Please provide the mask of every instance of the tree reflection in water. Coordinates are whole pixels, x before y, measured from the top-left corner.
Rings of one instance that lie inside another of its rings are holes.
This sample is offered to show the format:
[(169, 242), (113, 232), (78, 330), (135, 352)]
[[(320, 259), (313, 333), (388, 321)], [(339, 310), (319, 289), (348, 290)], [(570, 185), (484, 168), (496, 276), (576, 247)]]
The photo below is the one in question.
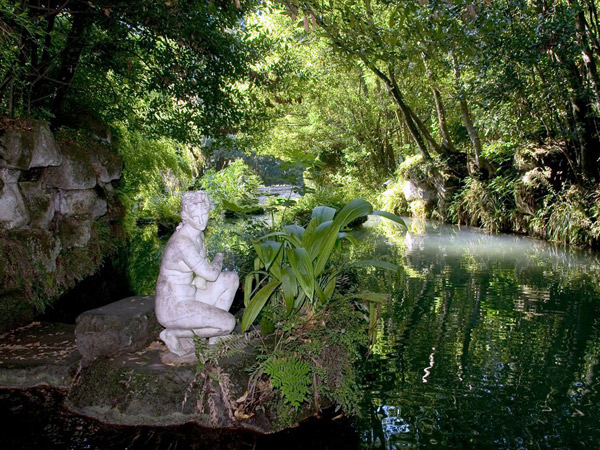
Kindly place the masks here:
[(523, 237), (506, 235), (491, 236), (474, 229), (413, 223), (411, 233), (404, 238), (391, 229), (384, 233), (385, 239), (373, 235), (370, 248), (380, 249), (380, 239), (397, 249), (397, 260), (404, 265), (404, 274), (394, 279), (378, 273), (368, 279), (375, 285), (394, 286), (393, 302), (385, 307), (376, 342), (367, 370), (369, 395), (365, 402), (366, 418), (361, 424), (363, 445), (377, 448), (596, 448), (600, 439), (600, 414), (598, 410), (600, 379), (597, 371), (600, 349), (600, 259), (597, 254), (558, 247)]

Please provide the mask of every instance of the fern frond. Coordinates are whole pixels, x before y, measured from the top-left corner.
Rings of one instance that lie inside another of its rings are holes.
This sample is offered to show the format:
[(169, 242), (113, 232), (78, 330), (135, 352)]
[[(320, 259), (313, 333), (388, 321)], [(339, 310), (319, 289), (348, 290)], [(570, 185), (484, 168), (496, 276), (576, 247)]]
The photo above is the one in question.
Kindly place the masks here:
[(300, 405), (306, 401), (310, 393), (310, 388), (312, 380), (311, 375), (312, 369), (310, 365), (292, 356), (288, 356), (283, 358), (271, 358), (265, 361), (262, 366), (263, 371), (270, 377), (273, 387), (280, 390), (283, 395), (284, 401), (297, 409)]

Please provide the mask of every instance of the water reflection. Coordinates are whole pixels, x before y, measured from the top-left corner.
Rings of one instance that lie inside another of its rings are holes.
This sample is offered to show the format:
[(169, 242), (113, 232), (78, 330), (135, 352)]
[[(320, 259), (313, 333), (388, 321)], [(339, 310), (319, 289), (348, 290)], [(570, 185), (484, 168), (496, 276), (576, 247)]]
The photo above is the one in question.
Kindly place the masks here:
[(367, 419), (361, 425), (363, 446), (375, 448), (599, 448), (600, 431), (598, 357), (600, 348), (600, 259), (595, 254), (562, 248), (519, 236), (492, 236), (476, 230), (409, 221), (410, 233), (404, 237), (396, 230), (385, 230), (384, 238), (374, 238), (369, 247), (385, 254), (395, 251), (397, 261), (404, 266), (404, 275), (394, 278), (380, 274), (369, 277), (372, 284), (394, 289), (393, 302), (385, 309), (369, 369)]

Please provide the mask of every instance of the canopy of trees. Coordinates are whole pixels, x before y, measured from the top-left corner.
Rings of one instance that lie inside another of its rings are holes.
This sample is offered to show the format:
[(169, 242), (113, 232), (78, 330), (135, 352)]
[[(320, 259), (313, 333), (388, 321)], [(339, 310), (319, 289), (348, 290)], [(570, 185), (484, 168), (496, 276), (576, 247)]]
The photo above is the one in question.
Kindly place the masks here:
[[(485, 163), (481, 158), (482, 138), (522, 138), (541, 141), (560, 140), (569, 168), (571, 180), (595, 182), (598, 177), (598, 120), (599, 98), (597, 64), (599, 55), (597, 10), (595, 0), (516, 0), (484, 1), (462, 0), (416, 0), (402, 3), (364, 0), (360, 2), (323, 2), (319, 1), (285, 2), (291, 18), (302, 17), (307, 30), (313, 28), (343, 55), (374, 75), (384, 84), (399, 113), (400, 122), (425, 160), (437, 155), (450, 159), (462, 152), (470, 154), (477, 169), (483, 170)], [(464, 146), (460, 139), (469, 136)], [(461, 127), (466, 133), (457, 133)]]
[(247, 79), (249, 63), (257, 56), (257, 50), (244, 23), (244, 15), (254, 2), (244, 2), (243, 8), (232, 1), (122, 0), (52, 0), (48, 1), (2, 0), (0, 4), (0, 103), (5, 114), (46, 116), (59, 125), (85, 108), (106, 121), (128, 119), (136, 127), (144, 127), (153, 132), (185, 140), (201, 134), (215, 134), (219, 129), (234, 127), (242, 118), (243, 105), (248, 101), (237, 88), (239, 83)]
[(231, 136), (237, 150), (275, 156), (292, 165), (308, 168), (320, 181), (380, 191), (385, 180), (417, 179), (437, 193), (437, 216), (494, 229), (542, 230), (555, 212), (549, 206), (555, 202), (574, 206), (560, 214), (580, 217), (589, 232), (596, 218), (593, 206), (599, 194), (600, 118), (600, 25), (597, 0), (370, 0), (184, 1), (71, 0), (47, 1), (0, 1), (0, 105), (5, 116), (44, 116), (59, 126), (88, 111), (109, 124), (119, 123), (148, 137), (167, 137), (183, 143), (202, 142), (203, 137)]

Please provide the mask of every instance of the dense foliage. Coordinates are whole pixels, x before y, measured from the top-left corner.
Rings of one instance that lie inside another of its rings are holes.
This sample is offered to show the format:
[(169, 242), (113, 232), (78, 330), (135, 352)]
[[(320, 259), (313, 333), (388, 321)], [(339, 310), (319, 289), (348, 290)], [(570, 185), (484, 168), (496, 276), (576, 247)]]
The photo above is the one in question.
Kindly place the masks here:
[[(268, 142), (284, 149), (296, 147), (313, 158), (313, 171), (327, 174), (325, 179), (343, 176), (348, 184), (376, 185), (389, 177), (398, 183), (387, 193), (404, 199), (383, 198), (383, 202), (420, 215), (478, 225), (493, 231), (514, 230), (579, 244), (597, 244), (597, 217), (592, 199), (597, 197), (599, 177), (599, 116), (597, 64), (600, 56), (597, 2), (593, 0), (446, 1), (416, 0), (399, 4), (387, 1), (339, 2), (297, 1), (281, 1), (293, 27), (283, 39), (285, 54), (294, 63), (286, 75), (311, 90), (302, 91), (302, 102), (279, 102), (274, 109), (277, 130)], [(420, 154), (421, 162), (408, 169), (401, 162)], [(559, 214), (551, 208), (558, 200), (565, 206)], [(319, 77), (310, 78), (311, 68)]]
[(249, 0), (237, 9), (235, 1), (159, 1), (101, 0), (92, 2), (77, 0), (40, 2), (3, 0), (0, 4), (0, 25), (2, 32), (0, 39), (0, 104), (4, 113), (10, 115), (40, 115), (52, 118), (55, 124), (79, 122), (81, 111), (87, 111), (109, 123), (115, 120), (127, 121), (138, 130), (183, 140), (198, 139), (201, 134), (217, 135), (237, 126), (241, 120), (249, 98), (242, 96), (241, 83), (248, 79), (249, 64), (257, 55), (258, 46), (251, 40), (243, 16), (255, 4)]

